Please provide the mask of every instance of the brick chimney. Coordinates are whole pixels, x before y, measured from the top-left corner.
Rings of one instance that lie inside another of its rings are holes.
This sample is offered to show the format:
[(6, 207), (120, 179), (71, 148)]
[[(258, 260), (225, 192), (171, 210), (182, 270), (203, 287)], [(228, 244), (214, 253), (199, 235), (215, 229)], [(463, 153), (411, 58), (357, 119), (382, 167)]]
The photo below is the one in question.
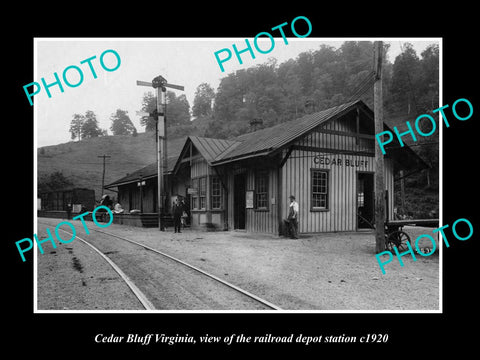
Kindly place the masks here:
[(249, 121), (250, 129), (251, 132), (253, 132), (263, 128), (263, 119), (259, 118), (253, 118), (253, 119)]
[(305, 112), (306, 114), (310, 114), (314, 112), (315, 112), (315, 104), (314, 100), (310, 99), (307, 99), (304, 104)]

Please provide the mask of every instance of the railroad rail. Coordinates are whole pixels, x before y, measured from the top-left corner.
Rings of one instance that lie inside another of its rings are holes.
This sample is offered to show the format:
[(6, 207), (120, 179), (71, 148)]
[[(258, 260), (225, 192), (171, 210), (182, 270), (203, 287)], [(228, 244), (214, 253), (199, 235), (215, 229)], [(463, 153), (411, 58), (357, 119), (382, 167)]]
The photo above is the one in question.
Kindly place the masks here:
[[(91, 231), (102, 233), (108, 236), (114, 237), (138, 246), (162, 256), (191, 269), (224, 285), (260, 303), (268, 308), (275, 310), (282, 310), (280, 307), (225, 280), (220, 278), (186, 262), (159, 250), (133, 240), (114, 234), (102, 230), (94, 229), (88, 229)], [(95, 251), (114, 269), (125, 282), (146, 310), (157, 310), (153, 304), (147, 298), (142, 292), (118, 266), (107, 256), (104, 253), (89, 242), (77, 235), (76, 238), (92, 248)], [(58, 229), (68, 234), (73, 235), (71, 232), (61, 229)], [(46, 225), (50, 225), (50, 224), (38, 222), (39, 224)]]
[[(146, 310), (155, 310), (154, 306), (134, 283), (130, 279), (113, 261), (96, 247), (87, 241), (77, 235), (76, 238), (84, 243), (90, 247), (102, 257), (119, 275), (124, 281)], [(61, 231), (68, 233), (71, 235), (73, 234), (60, 228)]]

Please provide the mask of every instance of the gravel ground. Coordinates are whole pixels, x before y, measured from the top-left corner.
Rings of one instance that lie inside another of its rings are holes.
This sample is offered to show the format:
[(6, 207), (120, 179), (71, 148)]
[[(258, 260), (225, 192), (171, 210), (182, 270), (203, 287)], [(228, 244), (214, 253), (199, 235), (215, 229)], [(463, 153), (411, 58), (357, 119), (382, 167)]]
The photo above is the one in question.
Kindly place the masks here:
[(144, 294), (157, 310), (227, 310), (231, 309), (248, 310), (267, 309), (265, 306), (250, 298), (196, 271), (163, 256), (130, 243), (102, 233), (96, 232), (83, 238), (88, 241), (108, 256), (118, 266), (122, 269), (131, 280)]
[[(270, 235), (239, 232), (197, 232), (186, 230), (178, 235), (171, 231), (161, 232), (157, 229), (141, 228), (113, 224), (103, 230), (120, 235), (156, 248), (213, 274), (247, 290), (287, 310), (439, 310), (439, 259), (438, 252), (428, 257), (416, 256), (417, 262), (409, 255), (403, 257), (404, 267), (395, 259), (385, 266), (386, 274), (382, 274), (374, 254), (374, 234), (370, 232), (344, 233), (330, 233), (301, 236), (299, 240), (291, 240)], [(40, 294), (45, 294), (52, 282), (52, 276), (44, 278), (43, 259), (39, 263), (39, 304), (41, 303)], [(432, 233), (429, 228), (405, 227), (413, 242), (419, 234)], [(58, 264), (53, 273), (60, 273), (63, 268), (73, 268), (68, 262)], [(41, 222), (50, 222), (53, 227), (61, 220), (41, 218)], [(56, 287), (68, 280), (68, 276), (56, 280)], [(104, 277), (104, 269), (98, 269), (95, 276)], [(75, 241), (62, 247), (74, 247), (79, 241)], [(79, 221), (73, 221), (77, 229), (83, 227)], [(86, 223), (89, 228), (95, 228), (94, 223)], [(47, 258), (47, 253), (37, 258)]]
[[(89, 246), (78, 240), (74, 240), (68, 244), (59, 244), (55, 250), (50, 243), (43, 243), (44, 252), (43, 256), (37, 249), (37, 310), (113, 310), (117, 309), (132, 310), (139, 310), (143, 309), (141, 304), (117, 273)], [(39, 225), (37, 234), (40, 240), (46, 238), (45, 226)]]

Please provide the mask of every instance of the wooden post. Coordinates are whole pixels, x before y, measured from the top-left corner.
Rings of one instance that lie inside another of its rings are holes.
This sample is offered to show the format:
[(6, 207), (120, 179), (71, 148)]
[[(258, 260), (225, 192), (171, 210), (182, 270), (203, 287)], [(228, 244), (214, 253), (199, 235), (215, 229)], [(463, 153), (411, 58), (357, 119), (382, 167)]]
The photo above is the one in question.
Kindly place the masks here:
[(139, 183), (140, 201), (140, 211), (143, 215), (143, 178), (144, 177), (140, 176)]
[(400, 188), (401, 202), (401, 206), (403, 214), (405, 214), (406, 210), (405, 203), (405, 186), (404, 171), (402, 170), (399, 171), (400, 181)]
[[(385, 196), (384, 173), (384, 157), (382, 152), (378, 143), (376, 141), (375, 150), (375, 186), (374, 190), (375, 194), (375, 213), (376, 235), (376, 241), (375, 252), (378, 253), (385, 250)], [(382, 41), (377, 41), (375, 44), (375, 72), (374, 95), (374, 113), (375, 133), (377, 134), (384, 131), (383, 124), (383, 105), (382, 82), (383, 43)]]
[[(164, 175), (168, 169), (167, 168), (167, 157), (166, 134), (167, 129), (166, 122), (166, 87), (183, 91), (185, 87), (178, 85), (168, 84), (166, 79), (161, 76), (156, 76), (151, 83), (137, 80), (137, 85), (144, 86), (151, 86), (156, 89), (157, 111), (156, 135), (157, 151), (157, 185), (158, 189), (157, 194), (157, 206), (159, 230), (163, 231), (165, 228), (162, 221), (162, 216), (164, 213), (166, 186), (164, 182)], [(140, 112), (142, 116), (147, 115)]]
[(157, 192), (158, 200), (157, 202), (158, 206), (158, 218), (159, 230), (163, 232), (164, 228), (162, 218), (164, 214), (164, 203), (163, 199), (164, 187), (164, 166), (165, 146), (166, 148), (165, 139), (166, 135), (165, 132), (166, 128), (165, 119), (165, 110), (164, 106), (165, 102), (165, 87), (159, 86), (161, 87), (156, 87), (157, 99), (157, 108), (158, 114), (156, 130), (157, 142), (157, 171), (158, 175), (157, 178), (158, 194)]
[(104, 154), (103, 156), (96, 156), (99, 158), (103, 158), (103, 166), (102, 179), (101, 196), (102, 198), (104, 193), (104, 187), (105, 173), (105, 169), (106, 161), (105, 163), (106, 158), (110, 158), (112, 156), (108, 156)]

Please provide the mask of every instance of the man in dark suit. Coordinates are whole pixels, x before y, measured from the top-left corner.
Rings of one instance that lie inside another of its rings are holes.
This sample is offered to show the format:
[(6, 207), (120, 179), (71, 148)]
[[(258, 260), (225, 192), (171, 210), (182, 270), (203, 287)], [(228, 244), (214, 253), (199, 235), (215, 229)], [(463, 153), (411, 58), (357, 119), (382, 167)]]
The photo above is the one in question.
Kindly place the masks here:
[(181, 230), (181, 217), (183, 213), (183, 208), (180, 203), (179, 205), (178, 199), (174, 202), (173, 208), (174, 228), (174, 232), (177, 233), (181, 233), (180, 228)]

